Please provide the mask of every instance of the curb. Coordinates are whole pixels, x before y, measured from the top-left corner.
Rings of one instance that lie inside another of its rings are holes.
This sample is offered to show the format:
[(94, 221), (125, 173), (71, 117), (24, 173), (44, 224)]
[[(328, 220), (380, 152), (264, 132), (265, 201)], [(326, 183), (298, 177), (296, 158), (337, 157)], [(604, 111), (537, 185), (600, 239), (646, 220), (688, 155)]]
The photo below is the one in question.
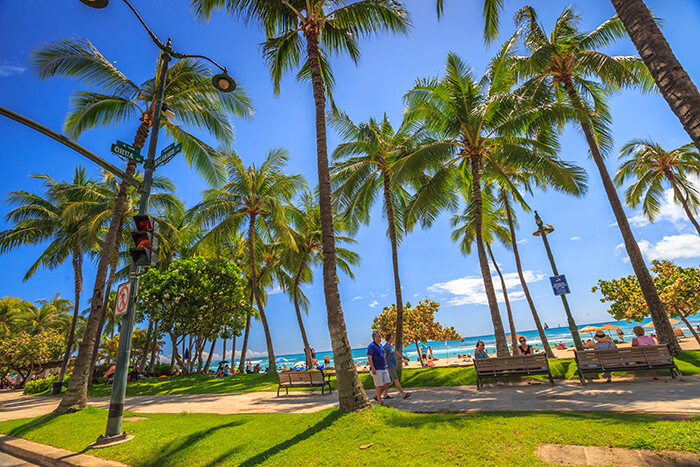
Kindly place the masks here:
[(49, 446), (31, 441), (0, 434), (0, 451), (23, 460), (29, 462), (42, 466), (53, 467), (129, 467), (124, 464), (117, 462), (91, 456)]

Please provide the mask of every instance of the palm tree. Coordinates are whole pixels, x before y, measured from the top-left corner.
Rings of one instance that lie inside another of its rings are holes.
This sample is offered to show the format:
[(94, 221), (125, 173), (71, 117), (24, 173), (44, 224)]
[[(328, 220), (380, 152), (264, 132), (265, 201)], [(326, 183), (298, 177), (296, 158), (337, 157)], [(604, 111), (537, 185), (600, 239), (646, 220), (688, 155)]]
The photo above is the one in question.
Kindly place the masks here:
[(657, 143), (650, 140), (634, 139), (623, 146), (620, 152), (620, 158), (630, 157), (622, 163), (614, 179), (617, 186), (622, 186), (627, 179), (633, 178), (638, 180), (625, 191), (625, 202), (634, 209), (642, 199), (643, 213), (653, 222), (660, 209), (660, 199), (663, 195), (663, 185), (666, 180), (673, 189), (675, 201), (680, 202), (690, 221), (700, 235), (700, 226), (692, 213), (697, 209), (699, 201), (697, 190), (687, 176), (700, 176), (700, 157), (692, 142), (667, 152)]
[(6, 338), (18, 331), (21, 324), (20, 317), (27, 314), (36, 307), (32, 303), (16, 297), (7, 296), (7, 297), (0, 298), (0, 338)]
[(67, 331), (69, 326), (69, 319), (70, 315), (69, 310), (73, 305), (71, 301), (60, 297), (60, 294), (56, 294), (50, 299), (40, 299), (36, 301), (41, 306), (31, 308), (19, 317), (21, 329), (33, 335), (46, 331), (53, 330), (62, 333)]
[[(128, 79), (87, 40), (60, 40), (41, 47), (33, 53), (33, 66), (40, 78), (63, 76), (79, 78), (90, 87), (97, 88), (98, 92), (78, 92), (74, 98), (64, 126), (67, 134), (76, 139), (85, 131), (97, 127), (134, 122), (137, 117), (140, 122), (132, 146), (142, 149), (152, 125), (156, 86), (153, 78), (139, 85)], [(163, 115), (161, 123), (171, 137), (182, 144), (185, 157), (210, 181), (216, 181), (221, 174), (217, 151), (183, 129), (177, 122), (207, 131), (223, 142), (231, 142), (233, 131), (228, 119), (228, 113), (246, 116), (250, 114), (251, 107), (245, 92), (239, 89), (230, 93), (218, 93), (211, 84), (209, 71), (198, 62), (190, 59), (182, 59), (173, 65), (168, 73), (163, 101), (175, 115), (173, 120)], [(85, 407), (90, 364), (98, 336), (107, 272), (121, 224), (122, 214), (129, 184), (122, 182), (114, 205), (112, 218), (103, 246), (98, 266), (87, 329), (80, 348), (69, 386), (56, 412), (61, 413)], [(136, 168), (135, 161), (128, 161), (126, 173), (133, 176)]]
[[(518, 355), (517, 338), (512, 311), (506, 285), (504, 278), (492, 252), (491, 245), (497, 238), (504, 245), (509, 245), (511, 241), (510, 232), (507, 226), (507, 217), (502, 211), (498, 209), (497, 202), (491, 189), (482, 190), (482, 219), (481, 224), (482, 238), (492, 263), (499, 277), (506, 307), (511, 336), (513, 355)], [(476, 214), (476, 205), (471, 198), (473, 191), (471, 187), (470, 172), (462, 170), (463, 183), (460, 190), (467, 204), (462, 214), (453, 216), (450, 223), (455, 229), (452, 233), (452, 241), (459, 241), (461, 251), (466, 255), (471, 254), (472, 245), (476, 240), (477, 223)], [(490, 184), (485, 181), (485, 185)]]
[[(500, 12), (503, 8), (504, 0), (483, 0), (482, 16), (484, 21), (484, 29), (483, 36), (484, 42), (488, 44), (494, 41), (498, 37), (499, 27), (499, 16)], [(444, 0), (436, 0), (436, 7), (438, 19), (444, 15)]]
[[(294, 237), (297, 251), (291, 248), (285, 248), (282, 261), (290, 272), (286, 279), (278, 280), (283, 288), (290, 293), (293, 302), (303, 342), (307, 368), (312, 368), (312, 351), (306, 334), (300, 309), (303, 308), (308, 316), (308, 299), (301, 290), (301, 283), (309, 283), (313, 281), (313, 271), (310, 266), (319, 266), (323, 263), (322, 246), (322, 237), (320, 215), (320, 209), (310, 193), (306, 193), (302, 198), (298, 206), (290, 207), (288, 214)], [(337, 266), (350, 277), (354, 278), (351, 266), (357, 266), (360, 260), (358, 254), (346, 248), (336, 247)], [(352, 238), (336, 234), (335, 240), (340, 243), (356, 243)], [(344, 224), (339, 225), (336, 218), (336, 233), (344, 230)]]
[(434, 204), (435, 193), (445, 194), (442, 205), (451, 206), (450, 191), (456, 179), (455, 163), (469, 163), (472, 195), (474, 205), (476, 245), (499, 356), (508, 356), (508, 349), (489, 268), (488, 259), (482, 238), (482, 175), (487, 176), (499, 166), (493, 160), (519, 167), (536, 165), (543, 160), (555, 158), (557, 149), (556, 139), (546, 130), (535, 131), (542, 125), (549, 125), (554, 118), (561, 118), (562, 109), (555, 105), (527, 105), (517, 96), (509, 92), (513, 82), (513, 75), (509, 68), (515, 45), (515, 38), (511, 38), (503, 46), (491, 63), (484, 77), (477, 81), (472, 72), (459, 57), (452, 53), (448, 55), (445, 76), (441, 79), (436, 78), (419, 80), (406, 96), (408, 106), (407, 118), (419, 120), (440, 137), (433, 143), (426, 145), (407, 158), (406, 164), (418, 166), (426, 161), (436, 167), (433, 176), (425, 181), (412, 202), (408, 217), (422, 217), (424, 225), (432, 223), (438, 212)]
[[(407, 182), (402, 159), (414, 151), (421, 139), (425, 137), (422, 131), (415, 129), (413, 122), (405, 121), (395, 132), (385, 113), (381, 122), (371, 118), (368, 123), (354, 124), (347, 115), (340, 113), (331, 120), (331, 124), (338, 132), (345, 142), (337, 146), (333, 153), (334, 165), (331, 175), (331, 181), (339, 211), (349, 218), (353, 227), (361, 223), (368, 224), (370, 220), (370, 211), (377, 195), (382, 192), (384, 213), (388, 224), (387, 232), (391, 246), (397, 314), (396, 323), (396, 347), (403, 350), (403, 302), (398, 260), (398, 245), (403, 235), (403, 226), (402, 215), (409, 196), (404, 187)], [(400, 368), (403, 362), (397, 362)]]
[(556, 93), (564, 97), (575, 111), (575, 118), (585, 136), (592, 157), (598, 169), (608, 198), (622, 235), (630, 261), (637, 277), (661, 342), (668, 342), (676, 353), (681, 351), (630, 226), (612, 180), (606, 168), (603, 153), (610, 150), (612, 143), (609, 129), (610, 117), (605, 97), (611, 92), (626, 87), (635, 87), (647, 91), (653, 89), (653, 83), (643, 62), (637, 57), (613, 57), (598, 51), (626, 34), (618, 18), (612, 17), (590, 33), (582, 33), (579, 29), (579, 18), (570, 7), (566, 8), (557, 20), (552, 32), (548, 37), (539, 24), (534, 9), (526, 7), (518, 11), (517, 20), (523, 31), (525, 47), (531, 52), (531, 56), (518, 58), (519, 73), (524, 82), (521, 87), (536, 100), (543, 94)]
[[(271, 73), (275, 92), (279, 93), (279, 84), (283, 74), (298, 69), (297, 78), (311, 81), (314, 99), (319, 189), (319, 203), (321, 214), (323, 250), (323, 278), (329, 330), (336, 368), (340, 410), (355, 411), (370, 405), (357, 375), (348, 339), (337, 283), (332, 204), (328, 160), (326, 125), (326, 92), (330, 92), (335, 82), (328, 61), (328, 55), (347, 53), (355, 63), (360, 57), (359, 40), (383, 31), (407, 33), (410, 26), (408, 13), (402, 4), (395, 0), (350, 0), (340, 2), (336, 0), (191, 0), (196, 16), (208, 18), (214, 9), (224, 8), (233, 15), (258, 23), (264, 27), (266, 38), (262, 51)], [(302, 52), (305, 44), (307, 53)]]
[(90, 198), (86, 195), (96, 186), (95, 181), (87, 177), (84, 167), (76, 167), (73, 182), (58, 182), (46, 175), (36, 175), (32, 177), (44, 181), (43, 185), (46, 190), (45, 197), (31, 193), (20, 191), (11, 193), (8, 201), (19, 206), (8, 213), (7, 219), (15, 223), (13, 228), (0, 233), (0, 253), (7, 251), (20, 245), (33, 244), (50, 241), (48, 246), (26, 273), (24, 280), (28, 280), (40, 267), (55, 269), (71, 256), (74, 275), (74, 311), (61, 368), (55, 387), (61, 386), (73, 346), (83, 284), (82, 265), (85, 251), (95, 247), (97, 240), (95, 236), (90, 234), (88, 227), (93, 220), (90, 213), (84, 212), (80, 215), (75, 214), (73, 208)]
[(695, 85), (675, 56), (654, 18), (646, 6), (643, 0), (611, 0), (619, 18), (663, 96), (677, 117), (692, 140), (696, 148), (700, 150), (700, 93)]
[(300, 175), (286, 175), (283, 170), (289, 158), (287, 151), (283, 149), (271, 149), (261, 165), (244, 166), (242, 161), (235, 153), (231, 152), (225, 155), (228, 169), (228, 182), (223, 187), (206, 190), (203, 194), (203, 201), (191, 209), (191, 215), (202, 224), (213, 227), (209, 235), (219, 236), (232, 234), (246, 227), (248, 248), (248, 265), (251, 269), (251, 302), (257, 306), (265, 333), (269, 362), (269, 372), (276, 372), (274, 352), (267, 319), (258, 288), (256, 245), (258, 238), (275, 232), (283, 237), (290, 235), (285, 232), (284, 204), (288, 203), (305, 182)]

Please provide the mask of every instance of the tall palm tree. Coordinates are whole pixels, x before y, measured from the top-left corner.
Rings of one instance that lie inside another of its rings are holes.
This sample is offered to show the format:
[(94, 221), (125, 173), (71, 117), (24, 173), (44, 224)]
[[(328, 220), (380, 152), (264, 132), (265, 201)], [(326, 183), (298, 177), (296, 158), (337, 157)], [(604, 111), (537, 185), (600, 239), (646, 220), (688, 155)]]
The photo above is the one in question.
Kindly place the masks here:
[[(415, 129), (413, 122), (405, 121), (395, 132), (385, 113), (381, 122), (371, 118), (368, 123), (354, 124), (347, 115), (340, 113), (331, 120), (331, 124), (338, 132), (345, 142), (337, 146), (333, 153), (334, 165), (331, 175), (331, 183), (338, 206), (338, 211), (344, 213), (350, 220), (353, 227), (361, 223), (368, 224), (370, 220), (370, 211), (378, 194), (383, 195), (383, 210), (387, 220), (388, 228), (387, 233), (391, 246), (397, 314), (396, 323), (396, 347), (403, 350), (403, 302), (398, 260), (398, 245), (403, 235), (403, 212), (409, 196), (404, 186), (407, 182), (402, 159), (414, 152), (421, 139), (425, 137), (422, 131)], [(400, 368), (403, 362), (397, 362)]]
[[(310, 193), (306, 193), (301, 199), (297, 206), (290, 207), (288, 214), (297, 250), (286, 248), (282, 258), (282, 262), (290, 272), (287, 279), (278, 280), (286, 291), (291, 292), (290, 297), (292, 299), (303, 342), (307, 369), (312, 367), (312, 352), (303, 323), (301, 308), (308, 314), (309, 301), (300, 288), (302, 283), (309, 283), (313, 281), (313, 271), (310, 266), (319, 266), (323, 263), (320, 211), (319, 207)], [(360, 259), (357, 253), (342, 247), (336, 247), (337, 266), (350, 277), (355, 278), (351, 267), (359, 264)], [(356, 243), (352, 238), (336, 234), (335, 240), (339, 243)], [(336, 217), (335, 233), (345, 231), (343, 223), (339, 225)]]
[(443, 204), (451, 204), (447, 197), (456, 178), (455, 163), (469, 163), (472, 196), (475, 212), (475, 230), (477, 251), (496, 340), (498, 355), (509, 355), (482, 236), (482, 175), (487, 176), (499, 166), (492, 161), (497, 158), (500, 162), (516, 166), (535, 166), (543, 160), (554, 158), (558, 148), (555, 138), (547, 131), (541, 131), (546, 137), (540, 138), (534, 130), (539, 125), (548, 124), (556, 117), (561, 117), (562, 110), (557, 105), (528, 105), (510, 91), (514, 78), (509, 66), (513, 57), (516, 38), (510, 38), (493, 59), (484, 77), (478, 80), (461, 59), (452, 53), (448, 55), (445, 75), (442, 79), (436, 78), (418, 80), (405, 97), (408, 106), (407, 118), (419, 120), (440, 137), (434, 143), (426, 145), (407, 158), (406, 164), (413, 165), (415, 161), (441, 165), (418, 192), (409, 211), (419, 213), (429, 225), (438, 214), (434, 202), (436, 192), (445, 194)]
[(611, 0), (621, 22), (626, 30), (659, 89), (671, 109), (677, 117), (692, 140), (696, 148), (700, 150), (700, 94), (697, 88), (674, 54), (654, 18), (643, 0)]
[[(64, 125), (67, 135), (76, 139), (87, 129), (140, 121), (132, 146), (142, 149), (152, 125), (156, 86), (155, 78), (138, 85), (123, 74), (86, 39), (62, 40), (44, 45), (33, 53), (33, 67), (40, 78), (63, 76), (76, 77), (98, 92), (77, 92)], [(221, 174), (217, 151), (186, 131), (181, 124), (208, 131), (223, 142), (231, 142), (233, 131), (227, 113), (248, 116), (252, 108), (244, 91), (239, 89), (230, 93), (218, 93), (210, 83), (211, 73), (196, 60), (182, 59), (173, 65), (168, 73), (163, 101), (175, 115), (174, 119), (163, 116), (160, 123), (172, 139), (183, 144), (183, 155), (210, 181), (216, 181)], [(85, 407), (90, 364), (99, 332), (98, 328), (105, 294), (105, 280), (121, 223), (128, 184), (122, 181), (114, 206), (112, 219), (103, 246), (98, 266), (87, 329), (80, 348), (69, 386), (56, 412), (63, 413)], [(128, 161), (126, 173), (133, 176), (136, 168), (135, 161)]]
[(275, 91), (279, 93), (279, 83), (284, 73), (296, 70), (298, 79), (311, 81), (314, 99), (319, 190), (324, 255), (323, 270), (324, 292), (328, 317), (328, 324), (336, 368), (340, 410), (353, 411), (370, 405), (357, 375), (348, 339), (337, 283), (337, 279), (332, 207), (326, 131), (326, 93), (334, 86), (334, 78), (327, 58), (332, 54), (348, 54), (355, 63), (360, 58), (359, 40), (380, 32), (408, 33), (410, 25), (408, 12), (400, 2), (391, 0), (191, 0), (196, 16), (208, 18), (214, 9), (224, 8), (233, 15), (259, 24), (264, 27), (266, 38), (262, 51), (270, 70)]
[[(482, 239), (492, 263), (499, 277), (507, 313), (511, 336), (513, 355), (518, 355), (517, 339), (513, 316), (505, 280), (492, 252), (491, 245), (497, 238), (504, 245), (510, 245), (510, 232), (507, 226), (507, 217), (499, 208), (492, 189), (487, 188), (482, 191), (482, 218), (481, 223)], [(454, 215), (451, 219), (451, 224), (455, 229), (452, 233), (452, 240), (459, 241), (460, 249), (465, 255), (469, 255), (476, 240), (477, 223), (476, 214), (476, 205), (471, 197), (473, 193), (469, 171), (462, 170), (463, 179), (460, 190), (467, 204), (462, 214)]]
[(518, 12), (517, 19), (523, 33), (525, 47), (531, 53), (529, 57), (518, 58), (519, 73), (524, 82), (521, 88), (536, 100), (542, 98), (542, 94), (558, 94), (565, 98), (575, 111), (575, 121), (579, 124), (588, 144), (591, 155), (599, 171), (604, 188), (623, 238), (628, 255), (638, 280), (661, 342), (669, 343), (676, 354), (680, 349), (638, 245), (633, 234), (613, 182), (605, 165), (603, 154), (611, 149), (612, 141), (609, 129), (610, 120), (606, 99), (610, 93), (623, 88), (638, 88), (644, 91), (653, 89), (654, 84), (644, 63), (637, 57), (623, 57), (611, 56), (599, 51), (625, 35), (625, 29), (617, 17), (610, 18), (589, 34), (579, 30), (580, 17), (568, 6), (559, 17), (550, 35), (546, 35), (539, 23), (534, 8), (526, 7)]
[(276, 372), (274, 352), (267, 319), (258, 288), (256, 244), (258, 237), (268, 237), (274, 232), (283, 237), (290, 237), (286, 232), (284, 207), (305, 183), (301, 175), (288, 175), (283, 172), (289, 156), (285, 149), (271, 149), (261, 165), (245, 166), (239, 156), (232, 152), (226, 154), (228, 181), (223, 187), (206, 190), (203, 194), (203, 200), (191, 209), (191, 215), (204, 225), (213, 227), (210, 234), (219, 236), (235, 233), (242, 229), (247, 230), (248, 258), (248, 265), (251, 269), (251, 302), (257, 306), (265, 333), (269, 362), (269, 372)]
[(700, 235), (700, 226), (692, 213), (696, 211), (700, 202), (698, 191), (687, 176), (700, 176), (700, 157), (692, 142), (667, 152), (657, 143), (650, 140), (634, 139), (623, 146), (620, 152), (620, 158), (629, 157), (621, 165), (616, 174), (614, 180), (617, 186), (622, 186), (627, 179), (637, 179), (625, 192), (625, 201), (629, 206), (634, 208), (642, 201), (643, 212), (652, 222), (659, 212), (664, 183), (666, 181), (670, 184), (673, 190), (675, 200), (681, 204), (689, 220)]
[[(503, 8), (504, 0), (483, 0), (482, 16), (484, 21), (484, 25), (483, 38), (486, 43), (491, 43), (498, 37), (499, 27), (499, 19), (500, 13)], [(436, 7), (438, 19), (444, 15), (444, 0), (436, 0)]]

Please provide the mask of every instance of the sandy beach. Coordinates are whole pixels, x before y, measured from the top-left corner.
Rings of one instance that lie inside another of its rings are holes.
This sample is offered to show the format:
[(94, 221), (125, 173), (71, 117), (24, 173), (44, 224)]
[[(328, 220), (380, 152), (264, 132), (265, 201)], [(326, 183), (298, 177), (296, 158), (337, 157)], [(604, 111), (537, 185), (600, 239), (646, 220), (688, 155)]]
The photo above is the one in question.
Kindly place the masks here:
[[(469, 366), (473, 364), (470, 358), (465, 359), (453, 357), (443, 358), (434, 359), (434, 367), (446, 367)], [(700, 350), (700, 346), (693, 336), (687, 337), (679, 338), (679, 342), (683, 350)], [(555, 357), (565, 359), (570, 358), (574, 359), (574, 347), (564, 349), (558, 349), (552, 348)], [(420, 363), (417, 361), (411, 361), (403, 366), (405, 368), (420, 368)], [(631, 340), (618, 344), (616, 344), (618, 348), (631, 347)], [(358, 371), (365, 372), (369, 370), (366, 365), (358, 366)], [(473, 351), (469, 353), (474, 354)]]

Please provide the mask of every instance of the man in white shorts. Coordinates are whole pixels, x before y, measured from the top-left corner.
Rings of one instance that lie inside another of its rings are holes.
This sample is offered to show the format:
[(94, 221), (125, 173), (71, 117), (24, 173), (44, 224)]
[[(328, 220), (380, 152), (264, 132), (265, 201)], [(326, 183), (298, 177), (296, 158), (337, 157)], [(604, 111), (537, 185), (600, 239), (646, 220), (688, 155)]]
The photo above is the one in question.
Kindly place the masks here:
[(381, 333), (378, 331), (373, 331), (372, 335), (373, 341), (369, 344), (367, 352), (371, 372), (374, 382), (376, 395), (373, 397), (381, 406), (386, 406), (381, 397), (382, 393), (387, 389), (391, 382), (389, 374), (386, 368), (386, 362), (383, 348), (380, 344), (381, 340)]

